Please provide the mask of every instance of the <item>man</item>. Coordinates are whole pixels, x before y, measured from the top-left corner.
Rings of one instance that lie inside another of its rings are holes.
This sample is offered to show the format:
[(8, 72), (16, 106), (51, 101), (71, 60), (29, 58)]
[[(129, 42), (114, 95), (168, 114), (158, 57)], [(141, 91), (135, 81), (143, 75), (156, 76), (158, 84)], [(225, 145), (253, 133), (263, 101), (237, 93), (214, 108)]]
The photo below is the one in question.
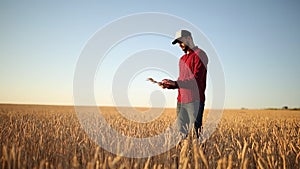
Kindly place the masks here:
[(201, 129), (205, 98), (206, 80), (208, 59), (206, 53), (200, 49), (194, 44), (192, 36), (190, 31), (185, 30), (181, 30), (176, 32), (175, 39), (172, 43), (173, 45), (178, 44), (181, 49), (183, 50), (184, 54), (180, 59), (179, 64), (179, 76), (177, 82), (169, 79), (165, 79), (160, 83), (162, 88), (173, 89), (178, 89), (177, 106), (177, 127), (181, 134), (182, 138), (186, 138), (190, 129), (194, 126), (197, 138), (199, 138), (200, 131)]

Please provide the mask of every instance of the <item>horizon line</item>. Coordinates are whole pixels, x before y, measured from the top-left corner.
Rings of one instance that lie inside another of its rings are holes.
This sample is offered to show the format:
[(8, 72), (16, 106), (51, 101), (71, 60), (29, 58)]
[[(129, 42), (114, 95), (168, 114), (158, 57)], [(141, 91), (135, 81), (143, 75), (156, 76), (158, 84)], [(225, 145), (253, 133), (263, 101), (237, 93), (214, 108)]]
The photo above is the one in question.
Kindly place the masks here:
[[(84, 107), (94, 107), (92, 106), (101, 107), (122, 107), (126, 108), (130, 107), (137, 108), (161, 108), (172, 109), (176, 109), (176, 105), (175, 107), (158, 107), (140, 106), (129, 106), (123, 105), (119, 106), (109, 105), (83, 105), (65, 104), (59, 104), (41, 103), (22, 103), (4, 102), (0, 102), (0, 105), (12, 105), (29, 106), (58, 106), (73, 107), (77, 106)], [(241, 107), (239, 108), (223, 108), (223, 110), (229, 110), (233, 109), (238, 110), (257, 110), (255, 109), (264, 110), (279, 110), (284, 108), (280, 107), (274, 107), (256, 108), (251, 108)], [(205, 110), (221, 110), (219, 109), (213, 109), (205, 108)], [(292, 108), (287, 108), (290, 109), (300, 109), (296, 107), (290, 107)]]

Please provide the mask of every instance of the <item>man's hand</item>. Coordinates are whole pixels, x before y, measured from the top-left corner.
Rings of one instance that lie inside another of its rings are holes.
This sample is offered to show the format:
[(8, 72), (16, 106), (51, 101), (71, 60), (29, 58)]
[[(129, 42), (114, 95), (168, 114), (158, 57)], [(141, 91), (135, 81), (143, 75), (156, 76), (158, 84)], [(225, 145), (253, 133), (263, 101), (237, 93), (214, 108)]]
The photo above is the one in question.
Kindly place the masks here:
[(177, 83), (175, 82), (177, 81), (173, 81), (169, 79), (164, 79), (160, 82), (155, 81), (153, 78), (147, 78), (147, 80), (153, 82), (151, 83), (156, 83), (161, 87), (164, 89), (166, 88), (169, 89), (174, 89), (179, 88)]
[(177, 81), (175, 81), (168, 79), (163, 79), (160, 83), (159, 81), (159, 86), (161, 86), (164, 90), (165, 88), (170, 89), (174, 89), (178, 88), (178, 86), (176, 82)]

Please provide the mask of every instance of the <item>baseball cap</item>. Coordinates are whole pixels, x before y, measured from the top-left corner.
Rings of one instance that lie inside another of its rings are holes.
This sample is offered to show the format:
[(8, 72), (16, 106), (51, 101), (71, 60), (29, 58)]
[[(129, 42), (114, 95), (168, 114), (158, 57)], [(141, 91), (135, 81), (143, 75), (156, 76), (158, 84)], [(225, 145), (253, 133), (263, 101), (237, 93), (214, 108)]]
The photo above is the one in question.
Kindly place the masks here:
[(191, 36), (191, 32), (190, 32), (186, 30), (180, 30), (178, 31), (177, 31), (175, 35), (175, 40), (171, 43), (174, 45), (180, 41), (179, 39), (183, 37)]

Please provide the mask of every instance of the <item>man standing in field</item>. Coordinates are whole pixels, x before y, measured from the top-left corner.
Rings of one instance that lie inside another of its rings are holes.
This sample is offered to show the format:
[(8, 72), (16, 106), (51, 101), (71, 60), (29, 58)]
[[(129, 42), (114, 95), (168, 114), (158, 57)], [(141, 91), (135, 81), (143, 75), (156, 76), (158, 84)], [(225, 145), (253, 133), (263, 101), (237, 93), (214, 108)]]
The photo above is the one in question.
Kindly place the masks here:
[(181, 30), (176, 32), (175, 39), (172, 43), (174, 45), (178, 43), (179, 47), (183, 50), (184, 54), (180, 59), (179, 64), (179, 76), (176, 82), (169, 79), (165, 79), (160, 83), (162, 88), (173, 89), (178, 89), (177, 106), (177, 127), (183, 139), (187, 137), (188, 133), (191, 129), (193, 125), (196, 132), (196, 136), (198, 139), (201, 130), (202, 124), (202, 120), (204, 108), (205, 96), (206, 83), (207, 69), (208, 59), (206, 53), (195, 45), (190, 31), (185, 30)]

